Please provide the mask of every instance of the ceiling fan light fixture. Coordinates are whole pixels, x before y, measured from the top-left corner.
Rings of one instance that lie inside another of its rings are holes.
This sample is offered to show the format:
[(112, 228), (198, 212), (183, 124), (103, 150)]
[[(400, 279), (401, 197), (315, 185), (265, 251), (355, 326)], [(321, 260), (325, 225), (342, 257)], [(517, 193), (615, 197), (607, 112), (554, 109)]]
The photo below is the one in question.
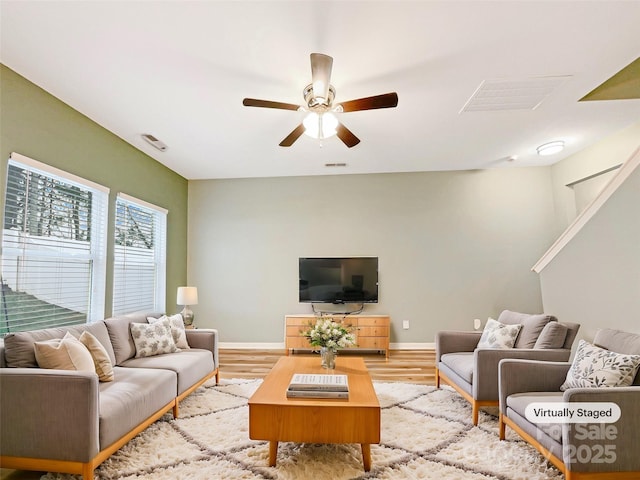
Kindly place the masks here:
[(305, 128), (305, 134), (316, 139), (323, 139), (331, 137), (337, 133), (337, 128), (339, 123), (336, 117), (332, 113), (328, 112), (323, 113), (309, 112), (303, 120), (303, 124)]
[(318, 53), (313, 53), (310, 55), (312, 74), (312, 88), (315, 100), (316, 98), (319, 104), (328, 105), (330, 104), (329, 98), (330, 94), (330, 80), (332, 68), (333, 58), (327, 55)]
[(324, 93), (318, 95), (318, 90), (314, 86), (314, 84), (308, 84), (303, 91), (303, 95), (309, 109), (315, 109), (325, 110), (330, 108), (335, 97), (335, 90), (333, 86), (329, 84), (328, 90)]
[(554, 141), (546, 143), (536, 148), (538, 155), (543, 156), (547, 156), (552, 155), (558, 153), (564, 149), (564, 141), (558, 140), (560, 141)]

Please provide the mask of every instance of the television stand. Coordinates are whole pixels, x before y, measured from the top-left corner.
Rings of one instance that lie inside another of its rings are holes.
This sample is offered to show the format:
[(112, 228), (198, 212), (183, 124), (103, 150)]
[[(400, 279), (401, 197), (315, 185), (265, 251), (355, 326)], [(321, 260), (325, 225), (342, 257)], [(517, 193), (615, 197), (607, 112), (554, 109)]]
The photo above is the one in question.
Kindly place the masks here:
[[(337, 322), (353, 326), (356, 339), (356, 346), (347, 348), (349, 350), (373, 350), (384, 351), (387, 359), (389, 355), (390, 319), (389, 315), (358, 315), (331, 314), (321, 316), (325, 319), (329, 318)], [(316, 350), (317, 348), (310, 345), (308, 339), (301, 334), (321, 317), (311, 314), (285, 315), (285, 347), (288, 356), (294, 350)]]

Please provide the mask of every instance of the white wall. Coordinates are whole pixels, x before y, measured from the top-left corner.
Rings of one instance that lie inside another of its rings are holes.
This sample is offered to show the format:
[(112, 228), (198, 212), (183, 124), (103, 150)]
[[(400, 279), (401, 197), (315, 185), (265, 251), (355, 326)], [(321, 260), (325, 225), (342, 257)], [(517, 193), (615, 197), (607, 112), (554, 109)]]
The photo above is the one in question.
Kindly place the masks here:
[[(390, 314), (392, 321), (391, 342), (430, 343), (441, 328), (472, 329), (472, 318), (497, 315), (505, 308), (527, 312), (539, 312), (542, 308), (538, 277), (529, 269), (553, 241), (554, 220), (549, 167), (455, 172), (189, 181), (188, 284), (199, 287), (199, 305), (194, 307), (197, 326), (219, 328), (222, 342), (283, 342), (283, 315), (310, 312), (310, 305), (298, 304), (298, 256), (379, 256), (380, 304), (365, 307), (368, 313)], [(411, 329), (401, 330), (402, 320), (410, 320)]]
[(640, 122), (633, 125), (582, 151), (552, 166), (551, 170), (552, 174), (554, 205), (556, 216), (556, 236), (560, 235), (573, 221), (579, 213), (576, 209), (574, 190), (566, 186), (625, 162), (640, 144)]
[(579, 336), (591, 341), (598, 328), (611, 328), (640, 333), (640, 167), (636, 169), (577, 234), (553, 259), (540, 273), (541, 285), (545, 309), (556, 311), (560, 318), (582, 324)]

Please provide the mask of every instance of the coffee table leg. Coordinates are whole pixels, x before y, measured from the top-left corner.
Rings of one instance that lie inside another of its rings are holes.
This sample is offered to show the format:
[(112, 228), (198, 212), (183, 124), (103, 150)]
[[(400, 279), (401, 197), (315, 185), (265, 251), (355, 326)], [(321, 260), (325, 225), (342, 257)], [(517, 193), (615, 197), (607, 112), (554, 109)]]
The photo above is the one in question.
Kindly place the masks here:
[(371, 448), (370, 444), (361, 444), (362, 453), (364, 470), (368, 472), (371, 468)]
[(278, 441), (270, 441), (269, 446), (269, 466), (271, 467), (275, 467), (276, 465), (276, 461), (278, 445)]

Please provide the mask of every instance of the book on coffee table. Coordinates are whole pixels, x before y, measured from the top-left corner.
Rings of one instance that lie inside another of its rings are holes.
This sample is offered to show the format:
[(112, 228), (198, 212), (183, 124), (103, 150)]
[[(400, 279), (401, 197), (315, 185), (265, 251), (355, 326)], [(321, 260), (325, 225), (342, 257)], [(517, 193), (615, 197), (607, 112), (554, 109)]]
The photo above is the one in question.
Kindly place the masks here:
[(349, 397), (348, 379), (347, 375), (325, 374), (303, 374), (295, 373), (292, 377), (287, 390), (287, 398), (341, 398), (345, 399)]
[(348, 379), (347, 375), (327, 374), (301, 374), (297, 373), (293, 375), (288, 387), (288, 391), (320, 391), (343, 392), (348, 392)]
[(349, 399), (349, 392), (347, 391), (316, 390), (292, 390), (288, 389), (286, 395), (289, 398), (304, 398), (327, 399)]

